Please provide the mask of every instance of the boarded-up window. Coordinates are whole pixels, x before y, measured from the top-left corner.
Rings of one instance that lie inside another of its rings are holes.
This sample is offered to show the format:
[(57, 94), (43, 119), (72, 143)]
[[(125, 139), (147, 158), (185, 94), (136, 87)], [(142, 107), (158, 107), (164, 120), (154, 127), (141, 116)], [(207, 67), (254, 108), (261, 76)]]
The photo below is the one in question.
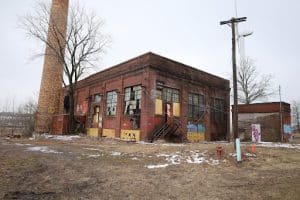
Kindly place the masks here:
[(162, 104), (162, 100), (160, 99), (156, 99), (155, 104), (155, 114), (158, 115), (162, 115), (163, 113), (163, 111), (162, 106), (163, 108)]
[(109, 116), (114, 116), (116, 115), (117, 99), (117, 93), (116, 91), (112, 91), (107, 93), (106, 104), (106, 115)]
[(93, 123), (98, 123), (99, 121), (99, 117), (100, 107), (99, 106), (95, 106), (94, 108), (93, 117)]
[(180, 117), (180, 103), (173, 103), (173, 116), (178, 117)]

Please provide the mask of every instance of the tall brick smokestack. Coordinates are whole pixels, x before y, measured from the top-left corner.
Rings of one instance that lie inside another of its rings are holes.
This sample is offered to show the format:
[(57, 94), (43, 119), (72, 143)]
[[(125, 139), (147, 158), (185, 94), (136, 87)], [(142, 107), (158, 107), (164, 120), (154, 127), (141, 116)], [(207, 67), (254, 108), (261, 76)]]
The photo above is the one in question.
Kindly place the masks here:
[[(35, 132), (40, 133), (49, 132), (53, 114), (57, 114), (59, 109), (60, 96), (62, 89), (63, 65), (53, 56), (54, 52), (50, 47), (46, 46), (42, 76), (39, 95), (37, 113), (35, 125)], [(47, 40), (53, 44), (56, 43), (58, 37), (62, 42), (66, 36), (68, 16), (68, 8), (69, 0), (52, 0), (52, 3), (50, 17), (50, 23), (49, 23)], [(53, 26), (60, 32), (59, 37), (55, 36)], [(54, 45), (58, 47), (60, 45)]]

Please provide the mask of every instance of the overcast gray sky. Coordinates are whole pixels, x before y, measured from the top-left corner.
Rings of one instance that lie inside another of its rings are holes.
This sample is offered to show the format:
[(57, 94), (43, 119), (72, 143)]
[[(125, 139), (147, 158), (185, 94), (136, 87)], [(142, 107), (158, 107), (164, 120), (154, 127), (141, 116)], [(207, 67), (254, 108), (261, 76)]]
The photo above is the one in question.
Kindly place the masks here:
[[(96, 14), (104, 19), (106, 23), (105, 29), (112, 35), (113, 43), (99, 64), (99, 70), (109, 67), (144, 53), (150, 51), (225, 78), (229, 79), (232, 70), (231, 65), (231, 29), (227, 26), (220, 26), (218, 22), (235, 17), (234, 0), (108, 0), (79, 0), (84, 5), (90, 10), (94, 10)], [(254, 34), (246, 38), (245, 43), (246, 55), (255, 60), (257, 68), (263, 73), (271, 73), (274, 77), (274, 90), (281, 84), (282, 90), (282, 97), (284, 101), (300, 100), (299, 83), (300, 67), (299, 63), (300, 51), (300, 28), (298, 20), (300, 19), (300, 0), (237, 0), (238, 17), (247, 16), (247, 22), (242, 23), (239, 28), (240, 31), (253, 30)], [(42, 49), (37, 43), (26, 38), (23, 32), (17, 28), (19, 16), (32, 12), (36, 0), (15, 0), (5, 1), (1, 0), (0, 5), (0, 23), (1, 27), (0, 38), (0, 92), (0, 107), (10, 99), (15, 99), (16, 103), (22, 102), (34, 97), (38, 93), (42, 71), (43, 57), (33, 61), (29, 58)], [(268, 101), (279, 101), (278, 95), (274, 95)]]

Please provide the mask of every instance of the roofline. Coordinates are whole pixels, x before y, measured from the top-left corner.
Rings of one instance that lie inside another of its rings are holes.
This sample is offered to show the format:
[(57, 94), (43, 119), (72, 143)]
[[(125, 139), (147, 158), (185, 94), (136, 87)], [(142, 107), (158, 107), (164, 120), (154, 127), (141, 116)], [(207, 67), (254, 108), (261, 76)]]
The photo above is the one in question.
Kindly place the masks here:
[(220, 79), (225, 80), (223, 81), (228, 81), (230, 80), (215, 75), (199, 69), (183, 63), (176, 61), (171, 59), (149, 51), (145, 53), (130, 59), (122, 62), (118, 64), (112, 66), (100, 71), (90, 75), (91, 76), (85, 77), (86, 78), (80, 80), (79, 82), (84, 81), (104, 72), (108, 71), (121, 66), (134, 60), (136, 60), (149, 55), (150, 56), (154, 56), (159, 57), (161, 58), (177, 64), (180, 65), (182, 65), (188, 68), (190, 68), (197, 71), (204, 73), (207, 75)]
[(83, 79), (79, 80), (82, 81), (83, 81), (87, 79), (91, 78), (95, 76), (97, 76), (97, 75), (110, 70), (118, 67), (130, 62), (134, 60), (136, 60), (149, 54), (151, 54), (151, 52), (147, 52), (147, 53), (142, 54), (138, 56), (134, 57), (130, 59), (119, 63), (110, 67), (106, 68), (102, 70), (92, 74), (88, 76)]
[(199, 71), (206, 74), (210, 76), (212, 76), (216, 78), (226, 80), (224, 81), (229, 81), (229, 80), (219, 76), (215, 75), (199, 69), (195, 67), (188, 65), (178, 61), (168, 58), (152, 52), (147, 52), (149, 53), (145, 53), (148, 54), (153, 55), (159, 57), (163, 59), (165, 59), (174, 63), (185, 66), (185, 67), (190, 68), (194, 70)]
[(282, 103), (283, 104), (289, 105), (291, 104), (283, 101), (280, 102), (280, 101), (277, 102), (268, 102), (258, 103), (244, 104), (238, 104), (238, 106), (242, 106), (255, 105), (272, 104), (278, 104)]

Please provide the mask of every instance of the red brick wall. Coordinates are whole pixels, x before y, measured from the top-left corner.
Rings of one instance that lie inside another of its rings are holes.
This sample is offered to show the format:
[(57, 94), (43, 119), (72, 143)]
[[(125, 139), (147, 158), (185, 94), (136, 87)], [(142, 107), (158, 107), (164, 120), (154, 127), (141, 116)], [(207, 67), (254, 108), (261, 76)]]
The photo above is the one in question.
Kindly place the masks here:
[[(91, 76), (79, 82), (77, 93), (77, 102), (83, 101), (88, 97), (92, 98), (95, 94), (100, 93), (102, 97), (100, 105), (100, 112), (103, 118), (103, 129), (116, 129), (116, 137), (120, 137), (120, 131), (122, 128), (127, 129), (131, 127), (130, 116), (124, 116), (124, 88), (131, 86), (142, 85), (142, 90), (140, 128), (142, 140), (147, 140), (155, 128), (164, 121), (164, 115), (160, 116), (155, 115), (156, 84), (157, 80), (164, 82), (165, 86), (180, 90), (181, 111), (180, 120), (185, 131), (188, 120), (187, 116), (188, 108), (188, 93), (200, 93), (205, 95), (208, 111), (205, 118), (206, 138), (208, 140), (216, 139), (214, 135), (223, 134), (227, 135), (229, 120), (229, 116), (223, 127), (219, 127), (211, 122), (209, 110), (210, 100), (211, 97), (217, 97), (225, 100), (226, 104), (226, 110), (229, 114), (229, 81), (217, 77), (173, 61), (171, 61), (165, 58), (149, 53), (130, 60)], [(118, 92), (117, 112), (116, 116), (106, 116), (105, 112), (106, 104), (106, 92), (114, 90)], [(192, 81), (188, 76), (192, 75)], [(88, 115), (87, 120), (91, 120)], [(180, 74), (186, 74), (181, 77)]]

